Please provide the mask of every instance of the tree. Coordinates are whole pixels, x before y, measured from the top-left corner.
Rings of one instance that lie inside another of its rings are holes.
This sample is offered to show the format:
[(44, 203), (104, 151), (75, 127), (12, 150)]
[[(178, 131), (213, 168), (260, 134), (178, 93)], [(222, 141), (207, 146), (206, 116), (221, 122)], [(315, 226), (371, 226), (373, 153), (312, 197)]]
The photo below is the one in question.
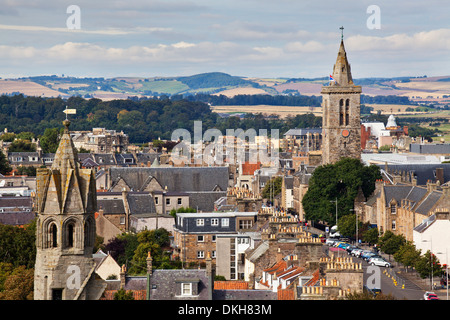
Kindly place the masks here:
[(4, 290), (0, 294), (0, 300), (33, 300), (34, 274), (34, 269), (28, 269), (24, 266), (19, 266), (13, 270), (11, 274), (7, 277), (4, 283)]
[(424, 255), (421, 255), (414, 265), (415, 269), (423, 279), (427, 277), (430, 277), (430, 281), (432, 276), (434, 277), (439, 276), (442, 274), (442, 267), (437, 257), (428, 250)]
[(42, 149), (44, 153), (56, 153), (57, 148), (58, 148), (60, 137), (60, 129), (56, 128), (46, 128), (43, 135), (40, 139), (40, 142)]
[(123, 288), (120, 288), (116, 293), (115, 291), (114, 298), (112, 299), (117, 300), (134, 300), (134, 297), (132, 291), (127, 291)]
[(281, 192), (282, 186), (282, 177), (275, 177), (271, 179), (270, 179), (263, 189), (262, 194), (263, 198), (268, 199), (271, 201)]
[(134, 253), (129, 271), (130, 274), (142, 274), (146, 273), (146, 260), (149, 252), (150, 252), (153, 260), (153, 267), (158, 268), (164, 260), (165, 262), (163, 248), (169, 247), (170, 243), (169, 233), (166, 229), (160, 228), (155, 230), (145, 230), (138, 233), (137, 238), (139, 243)]
[(7, 158), (3, 152), (1, 150), (0, 153), (0, 172), (2, 175), (6, 175), (10, 173), (12, 170), (12, 168), (9, 163)]
[(174, 217), (175, 220), (176, 218), (176, 214), (179, 213), (193, 213), (197, 212), (196, 209), (189, 207), (181, 207), (177, 209), (173, 209), (170, 211), (170, 215)]
[(394, 254), (398, 251), (400, 247), (406, 244), (406, 240), (404, 236), (402, 235), (395, 235), (392, 231), (388, 230), (384, 234), (379, 240), (380, 247), (381, 251), (382, 251), (390, 256)]
[(396, 253), (394, 255), (394, 259), (399, 262), (403, 264), (406, 267), (414, 267), (416, 263), (419, 259), (421, 254), (421, 251), (416, 249), (416, 247), (412, 243), (408, 241), (398, 249)]
[(378, 229), (376, 228), (371, 228), (362, 234), (362, 240), (367, 243), (371, 244), (375, 244), (378, 242), (379, 234)]
[[(342, 236), (352, 238), (356, 238), (356, 214), (349, 214), (342, 217), (338, 220), (338, 228), (339, 232)], [(359, 231), (362, 225), (361, 221), (358, 221), (358, 227)]]
[(303, 198), (302, 202), (305, 214), (307, 220), (323, 221), (329, 224), (334, 224), (336, 219), (335, 209), (336, 203), (334, 202), (337, 198), (338, 218), (350, 213), (350, 209), (354, 208), (354, 201), (360, 188), (366, 198), (370, 196), (375, 189), (375, 181), (381, 178), (379, 167), (374, 165), (369, 166), (365, 166), (360, 160), (351, 158), (344, 158), (334, 164), (330, 164), (317, 167), (314, 171), (310, 180), (308, 190)]
[(114, 238), (109, 240), (109, 241), (105, 246), (106, 251), (110, 252), (111, 256), (116, 260), (119, 265), (125, 264), (132, 259), (135, 251), (139, 243), (136, 234), (128, 233), (124, 233), (119, 235)]

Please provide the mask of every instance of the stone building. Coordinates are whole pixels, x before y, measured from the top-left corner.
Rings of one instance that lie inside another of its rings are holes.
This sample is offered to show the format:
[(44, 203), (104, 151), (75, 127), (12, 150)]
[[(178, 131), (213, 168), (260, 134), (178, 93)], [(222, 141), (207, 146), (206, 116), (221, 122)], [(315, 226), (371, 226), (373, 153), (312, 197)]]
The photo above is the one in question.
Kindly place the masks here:
[(216, 259), (216, 245), (217, 235), (224, 234), (234, 234), (252, 229), (256, 222), (256, 218), (257, 212), (227, 212), (225, 213), (215, 212), (209, 213), (178, 213), (174, 230), (174, 254), (180, 257), (181, 261), (189, 263), (199, 263), (203, 262), (209, 253), (215, 265)]
[(339, 161), (341, 157), (361, 158), (361, 134), (360, 111), (360, 98), (362, 90), (361, 86), (356, 86), (353, 81), (350, 66), (348, 62), (343, 40), (342, 39), (340, 46), (336, 62), (334, 66), (332, 77), (333, 79), (328, 86), (323, 86), (321, 93), (323, 98), (322, 105), (323, 112), (322, 129), (322, 160), (323, 164), (331, 164)]
[(70, 122), (66, 119), (63, 123), (65, 128), (51, 169), (43, 168), (38, 169), (36, 181), (37, 190), (36, 195), (36, 202), (38, 218), (36, 228), (36, 256), (34, 286), (34, 300), (96, 300), (100, 298), (105, 286), (104, 281), (96, 280), (95, 273), (95, 262), (93, 258), (93, 249), (95, 241), (96, 229), (94, 214), (97, 208), (95, 181), (95, 177), (91, 169), (80, 169), (77, 160), (77, 152), (70, 137), (69, 130)]
[(93, 131), (80, 131), (72, 132), (71, 135), (74, 145), (78, 149), (82, 148), (90, 151), (94, 153), (121, 153), (126, 151), (129, 143), (128, 135), (123, 132), (124, 131), (118, 132), (114, 130), (108, 130), (104, 128), (93, 128)]

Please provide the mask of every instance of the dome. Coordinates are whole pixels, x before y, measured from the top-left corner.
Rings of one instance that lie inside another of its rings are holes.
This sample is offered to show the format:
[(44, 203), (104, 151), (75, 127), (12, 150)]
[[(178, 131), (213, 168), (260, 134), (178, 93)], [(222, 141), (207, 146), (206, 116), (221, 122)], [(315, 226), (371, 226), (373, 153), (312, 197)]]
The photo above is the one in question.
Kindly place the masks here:
[(395, 127), (397, 127), (396, 121), (394, 116), (392, 115), (390, 115), (387, 122), (386, 128)]

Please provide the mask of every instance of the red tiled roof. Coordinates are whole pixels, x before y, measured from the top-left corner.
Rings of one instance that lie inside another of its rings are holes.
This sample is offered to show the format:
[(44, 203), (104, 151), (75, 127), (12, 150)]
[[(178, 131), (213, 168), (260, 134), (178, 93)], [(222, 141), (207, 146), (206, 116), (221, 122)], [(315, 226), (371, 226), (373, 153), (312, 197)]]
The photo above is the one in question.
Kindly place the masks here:
[(242, 174), (245, 175), (254, 175), (255, 170), (256, 170), (260, 169), (261, 165), (261, 163), (259, 162), (257, 163), (243, 163), (242, 166)]
[(249, 287), (247, 282), (245, 281), (215, 281), (214, 284), (214, 289), (217, 290), (248, 290)]
[(279, 289), (277, 292), (277, 299), (280, 300), (295, 300), (294, 290), (292, 289)]

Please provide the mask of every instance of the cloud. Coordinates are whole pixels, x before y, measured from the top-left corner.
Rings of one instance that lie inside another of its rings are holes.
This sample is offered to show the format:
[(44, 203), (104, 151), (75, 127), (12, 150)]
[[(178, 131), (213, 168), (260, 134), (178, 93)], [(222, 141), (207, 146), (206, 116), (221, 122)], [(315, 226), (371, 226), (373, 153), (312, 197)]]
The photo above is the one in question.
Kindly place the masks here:
[(116, 35), (123, 35), (143, 33), (162, 32), (167, 32), (172, 30), (171, 28), (149, 27), (140, 27), (124, 29), (112, 28), (93, 30), (83, 28), (77, 29), (73, 29), (57, 27), (33, 26), (10, 25), (6, 25), (0, 24), (0, 30), (5, 30), (37, 32), (45, 32), (68, 33), (88, 34), (109, 35), (113, 36)]

